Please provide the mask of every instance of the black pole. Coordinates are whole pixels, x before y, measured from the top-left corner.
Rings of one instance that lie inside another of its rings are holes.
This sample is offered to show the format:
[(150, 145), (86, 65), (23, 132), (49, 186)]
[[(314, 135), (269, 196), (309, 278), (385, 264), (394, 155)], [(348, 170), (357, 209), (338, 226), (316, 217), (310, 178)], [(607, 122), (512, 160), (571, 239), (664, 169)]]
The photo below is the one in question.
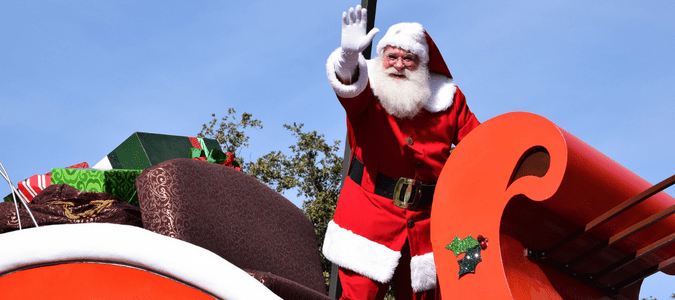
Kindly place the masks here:
[[(335, 299), (339, 299), (342, 293), (342, 289), (338, 274), (338, 266), (332, 263), (329, 287), (329, 297)], [(366, 33), (370, 32), (374, 27), (376, 7), (377, 0), (361, 0), (361, 6), (367, 9), (367, 14), (368, 20)], [(342, 180), (341, 185), (344, 185), (344, 181), (348, 174), (351, 152), (349, 142), (346, 136), (345, 141), (345, 149), (343, 157)], [(372, 50), (372, 42), (362, 53), (366, 59), (370, 59)]]
[[(367, 14), (368, 20), (366, 33), (370, 32), (374, 28), (376, 8), (377, 0), (362, 0), (361, 3), (362, 7), (367, 9)], [(372, 42), (362, 53), (366, 59), (370, 59), (372, 50)]]

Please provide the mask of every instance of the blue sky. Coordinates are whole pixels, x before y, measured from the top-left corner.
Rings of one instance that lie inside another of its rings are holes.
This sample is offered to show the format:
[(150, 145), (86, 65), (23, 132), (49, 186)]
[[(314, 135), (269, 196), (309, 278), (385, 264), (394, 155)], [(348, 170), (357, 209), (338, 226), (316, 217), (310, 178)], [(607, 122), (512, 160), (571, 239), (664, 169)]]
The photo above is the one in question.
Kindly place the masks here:
[[(296, 122), (326, 135), (328, 141), (345, 139), (344, 113), (327, 82), (324, 65), (328, 54), (339, 45), (341, 12), (359, 2), (338, 0), (260, 1), (12, 1), (0, 0), (0, 159), (14, 181), (84, 161), (93, 165), (135, 131), (195, 136), (215, 112), (221, 118), (230, 106), (263, 121), (264, 129), (250, 132), (252, 146), (238, 154), (248, 161), (274, 150), (284, 150), (295, 141), (281, 125)], [(438, 45), (459, 87), (466, 94), (469, 105), (481, 121), (512, 111), (527, 111), (542, 115), (654, 184), (675, 173), (675, 55), (675, 4), (671, 1), (450, 1), (446, 0), (400, 1), (379, 0), (375, 24), (382, 31), (375, 38), (376, 43), (390, 25), (405, 21), (421, 22)], [(674, 290), (659, 277), (646, 281), (642, 295), (666, 299)], [(1, 184), (0, 196), (9, 193), (8, 186)], [(302, 200), (288, 195), (297, 205)]]

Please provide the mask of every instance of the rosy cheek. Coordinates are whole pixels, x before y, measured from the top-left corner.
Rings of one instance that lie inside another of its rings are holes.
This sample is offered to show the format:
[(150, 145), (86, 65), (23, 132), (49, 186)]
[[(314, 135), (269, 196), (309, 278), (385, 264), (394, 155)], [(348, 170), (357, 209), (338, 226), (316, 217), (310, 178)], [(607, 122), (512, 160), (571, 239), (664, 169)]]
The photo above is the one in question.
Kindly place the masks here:
[(401, 60), (397, 58), (398, 59), (389, 59), (383, 60), (383, 64), (385, 68), (391, 68), (396, 67), (400, 64), (398, 63), (402, 63), (402, 61)]

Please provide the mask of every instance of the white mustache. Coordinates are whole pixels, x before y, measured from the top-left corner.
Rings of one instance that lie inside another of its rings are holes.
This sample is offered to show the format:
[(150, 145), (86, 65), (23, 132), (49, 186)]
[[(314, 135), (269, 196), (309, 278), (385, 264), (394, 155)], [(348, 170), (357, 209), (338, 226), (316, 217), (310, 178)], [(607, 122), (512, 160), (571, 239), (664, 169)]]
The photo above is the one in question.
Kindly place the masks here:
[(391, 67), (389, 68), (384, 70), (387, 75), (396, 75), (400, 76), (403, 75), (407, 78), (409, 77), (410, 73), (410, 71), (406, 69), (397, 70), (395, 67)]

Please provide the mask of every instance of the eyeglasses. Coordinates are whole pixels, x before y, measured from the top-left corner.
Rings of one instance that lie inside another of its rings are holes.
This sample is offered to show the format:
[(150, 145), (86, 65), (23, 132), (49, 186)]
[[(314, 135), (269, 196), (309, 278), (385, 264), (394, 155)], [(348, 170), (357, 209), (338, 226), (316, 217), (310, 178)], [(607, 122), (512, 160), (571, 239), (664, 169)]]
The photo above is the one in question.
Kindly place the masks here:
[(418, 61), (418, 59), (416, 55), (411, 53), (406, 53), (406, 54), (401, 56), (401, 55), (391, 52), (385, 52), (384, 54), (384, 58), (383, 58), (388, 64), (393, 65), (397, 64), (400, 59), (402, 63), (405, 67), (411, 67), (417, 65)]

